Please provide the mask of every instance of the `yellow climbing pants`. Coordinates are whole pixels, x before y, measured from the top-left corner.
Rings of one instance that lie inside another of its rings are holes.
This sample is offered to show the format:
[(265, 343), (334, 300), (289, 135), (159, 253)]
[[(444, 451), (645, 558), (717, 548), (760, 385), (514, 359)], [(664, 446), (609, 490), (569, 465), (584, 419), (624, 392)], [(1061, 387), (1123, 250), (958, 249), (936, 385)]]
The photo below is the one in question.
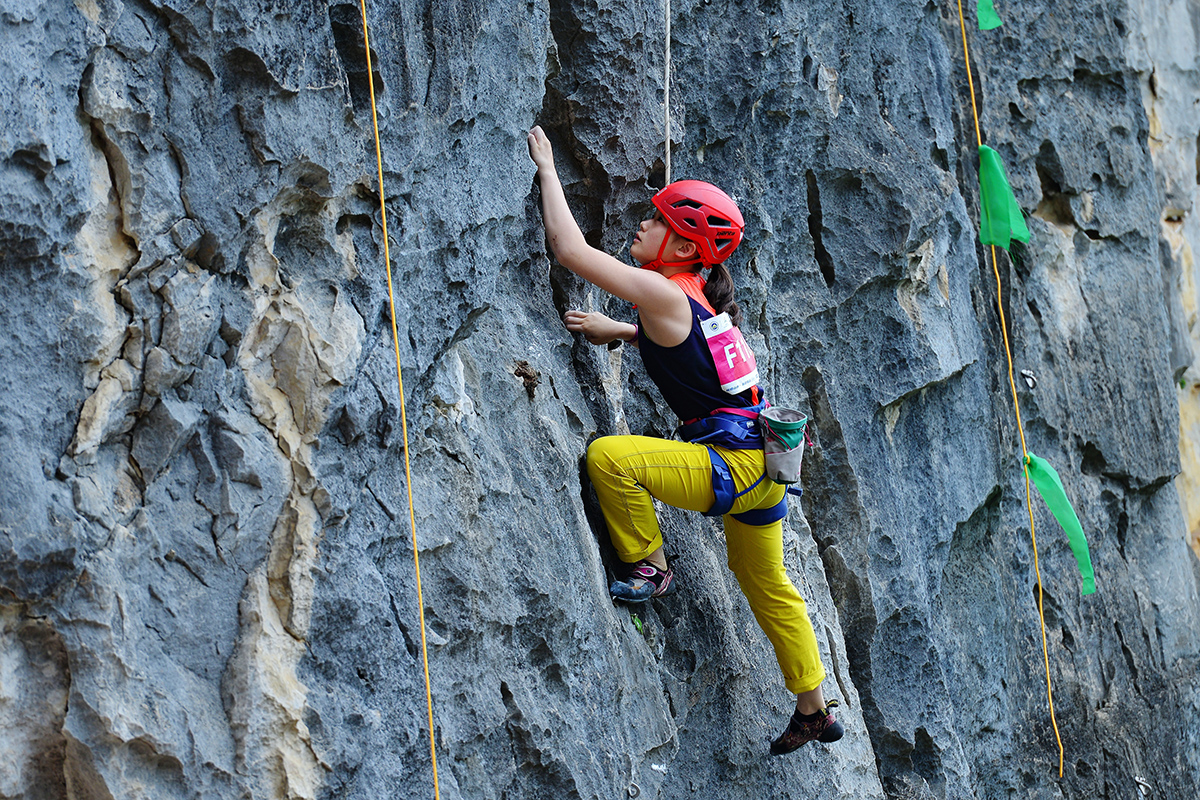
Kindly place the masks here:
[[(608, 436), (595, 440), (588, 449), (587, 466), (614, 546), (622, 562), (635, 563), (662, 546), (662, 537), (651, 497), (673, 506), (694, 511), (708, 511), (714, 501), (711, 478), (711, 463), (706, 446), (643, 436)], [(723, 516), (729, 564), (760, 626), (771, 642), (789, 692), (802, 693), (819, 687), (825, 677), (812, 624), (808, 617), (805, 602), (790, 580), (783, 565), (781, 520), (765, 526), (751, 526), (734, 519), (731, 514), (775, 506), (782, 498), (785, 487), (765, 479), (759, 485), (735, 501), (730, 513)], [(738, 492), (753, 484), (764, 474), (763, 450), (729, 450), (718, 447), (717, 452), (727, 461)]]

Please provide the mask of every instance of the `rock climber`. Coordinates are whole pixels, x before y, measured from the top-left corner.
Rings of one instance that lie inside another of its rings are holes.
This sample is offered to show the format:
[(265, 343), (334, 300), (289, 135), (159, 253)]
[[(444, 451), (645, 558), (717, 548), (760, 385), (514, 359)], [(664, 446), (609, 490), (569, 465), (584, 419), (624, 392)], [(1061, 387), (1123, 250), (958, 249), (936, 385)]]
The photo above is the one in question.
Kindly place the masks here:
[(781, 520), (786, 514), (785, 487), (765, 478), (763, 443), (755, 417), (765, 405), (750, 350), (737, 327), (741, 321), (731, 276), (724, 262), (741, 241), (744, 220), (734, 201), (715, 185), (693, 180), (674, 181), (653, 196), (654, 215), (639, 225), (629, 252), (639, 269), (588, 245), (570, 210), (556, 171), (551, 144), (539, 126), (528, 133), (528, 147), (540, 180), (543, 215), (549, 247), (560, 264), (601, 289), (636, 305), (638, 324), (618, 322), (600, 313), (570, 310), (563, 316), (566, 328), (601, 346), (620, 339), (637, 346), (648, 374), (682, 422), (679, 441), (640, 436), (603, 436), (588, 446), (587, 464), (620, 565), (609, 591), (615, 600), (636, 603), (671, 594), (676, 588), (674, 572), (667, 561), (652, 498), (680, 508), (723, 516), (729, 564), (758, 622), (772, 644), (788, 690), (797, 695), (795, 711), (785, 731), (771, 743), (771, 754), (788, 753), (810, 741), (833, 742), (843, 737), (843, 727), (830, 710), (838, 701), (825, 702), (821, 687), (825, 674), (805, 602), (784, 570)]

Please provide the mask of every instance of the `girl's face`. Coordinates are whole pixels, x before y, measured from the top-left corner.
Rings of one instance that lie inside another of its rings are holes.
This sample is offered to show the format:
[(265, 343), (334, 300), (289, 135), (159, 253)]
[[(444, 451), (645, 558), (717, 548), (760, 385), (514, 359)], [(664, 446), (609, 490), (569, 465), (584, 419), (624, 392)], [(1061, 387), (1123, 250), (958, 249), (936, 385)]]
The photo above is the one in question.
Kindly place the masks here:
[[(657, 258), (664, 239), (675, 235), (659, 212), (655, 210), (654, 215), (649, 219), (645, 220), (639, 224), (638, 231), (630, 248), (630, 256), (642, 265)], [(673, 253), (663, 251), (664, 259), (670, 259)]]

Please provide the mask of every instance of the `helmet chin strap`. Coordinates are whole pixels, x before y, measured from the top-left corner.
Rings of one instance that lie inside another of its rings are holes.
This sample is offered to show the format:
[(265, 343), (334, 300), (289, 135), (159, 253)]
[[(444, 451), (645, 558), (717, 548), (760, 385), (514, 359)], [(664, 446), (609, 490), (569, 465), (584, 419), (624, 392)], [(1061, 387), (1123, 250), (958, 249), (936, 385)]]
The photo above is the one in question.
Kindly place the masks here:
[[(662, 257), (670, 238), (669, 232), (664, 237), (656, 256), (653, 260), (640, 265), (641, 269), (657, 270), (669, 264), (672, 266), (691, 266), (704, 263), (702, 258), (696, 258), (690, 261), (676, 262), (664, 262)], [(708, 269), (711, 265), (706, 264), (704, 267)]]

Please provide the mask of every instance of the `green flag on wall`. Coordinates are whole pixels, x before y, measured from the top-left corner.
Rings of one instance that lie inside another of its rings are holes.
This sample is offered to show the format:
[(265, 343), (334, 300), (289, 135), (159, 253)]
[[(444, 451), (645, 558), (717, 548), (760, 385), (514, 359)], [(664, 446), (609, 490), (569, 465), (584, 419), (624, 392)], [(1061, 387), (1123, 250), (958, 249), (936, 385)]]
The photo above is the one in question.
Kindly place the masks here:
[(977, 5), (977, 15), (978, 25), (980, 30), (991, 30), (1000, 27), (1003, 23), (994, 8), (992, 0), (978, 0)]
[(1070, 547), (1076, 559), (1082, 578), (1082, 594), (1087, 595), (1096, 592), (1094, 573), (1087, 541), (1078, 517), (1066, 495), (1061, 479), (1052, 466), (1042, 458), (1030, 453), (1027, 460), (1028, 475), (1038, 490), (1049, 509), (1067, 534)]
[(982, 144), (979, 148), (980, 165), (979, 172), (981, 203), (981, 223), (980, 238), (984, 244), (998, 245), (1008, 250), (1012, 238), (1028, 243), (1030, 234), (1005, 173), (999, 154), (988, 146)]

